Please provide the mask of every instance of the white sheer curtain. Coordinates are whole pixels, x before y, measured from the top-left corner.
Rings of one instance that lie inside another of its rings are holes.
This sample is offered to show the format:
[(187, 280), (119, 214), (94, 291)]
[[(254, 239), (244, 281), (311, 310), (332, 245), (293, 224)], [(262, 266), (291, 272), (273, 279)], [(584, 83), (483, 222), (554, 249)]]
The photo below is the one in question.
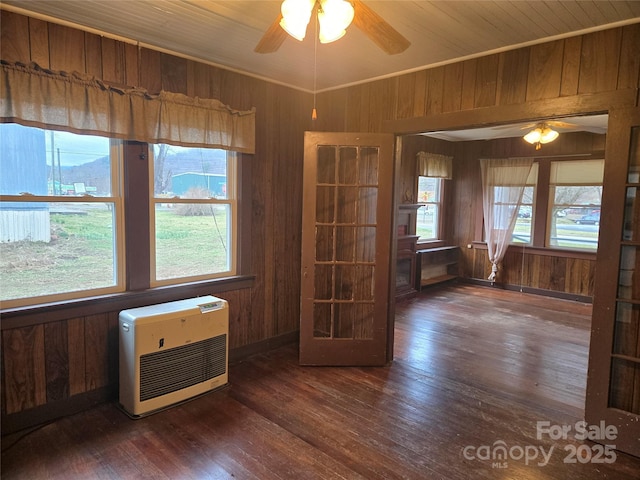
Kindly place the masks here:
[(493, 282), (496, 280), (499, 265), (502, 260), (511, 241), (528, 176), (533, 164), (533, 158), (509, 158), (505, 159), (480, 159), (483, 187), (483, 203), (485, 238), (487, 244), (489, 260), (492, 264), (492, 271), (488, 279)]

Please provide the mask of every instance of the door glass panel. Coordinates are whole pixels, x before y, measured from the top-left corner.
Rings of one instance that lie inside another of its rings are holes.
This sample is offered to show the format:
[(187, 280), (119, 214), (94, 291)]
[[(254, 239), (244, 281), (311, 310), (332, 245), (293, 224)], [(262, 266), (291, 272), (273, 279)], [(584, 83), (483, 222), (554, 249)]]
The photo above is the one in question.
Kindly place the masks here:
[(336, 243), (337, 247), (336, 256), (336, 261), (349, 262), (355, 262), (355, 227), (336, 227)]
[(314, 303), (313, 307), (314, 327), (314, 337), (325, 338), (329, 338), (331, 335), (331, 320), (332, 316), (331, 312), (332, 308), (332, 304), (328, 303)]
[(336, 265), (335, 270), (336, 274), (335, 283), (335, 298), (338, 300), (353, 300), (354, 279), (355, 269), (353, 265)]
[(318, 157), (317, 160), (317, 184), (335, 184), (335, 166), (336, 168), (335, 159), (335, 152), (336, 148), (333, 146), (319, 146), (317, 152)]
[(335, 187), (322, 186), (318, 186), (316, 190), (316, 221), (319, 223), (334, 223), (335, 198)]
[(361, 224), (376, 224), (376, 217), (377, 199), (378, 189), (373, 187), (367, 187), (365, 188), (360, 188), (358, 193), (359, 197), (358, 220)]
[(613, 358), (612, 362), (611, 383), (609, 399), (609, 406), (615, 408), (640, 415), (640, 365), (627, 359), (619, 358)]
[(640, 305), (623, 302), (619, 302), (617, 306), (616, 319), (614, 333), (614, 342), (613, 353), (630, 357), (636, 357), (640, 356), (640, 345), (638, 341), (640, 310)]
[(378, 180), (378, 148), (339, 147), (318, 147), (318, 156), (316, 198), (316, 255), (315, 275), (314, 336), (318, 338), (373, 339), (375, 270), (377, 222)]
[(357, 175), (357, 149), (353, 147), (342, 147), (340, 150), (339, 173), (339, 184), (352, 185), (356, 183)]
[(358, 171), (359, 173), (359, 185), (378, 185), (378, 170), (379, 150), (376, 148), (363, 147), (360, 151), (360, 158)]
[(640, 127), (634, 127), (631, 131), (631, 139), (630, 152), (628, 176), (628, 183), (640, 183)]
[(369, 301), (373, 300), (374, 288), (374, 279), (375, 267), (372, 265), (359, 265), (357, 268), (357, 279), (358, 279), (354, 293), (354, 297), (356, 301), (360, 301), (364, 300)]
[(333, 249), (334, 227), (330, 226), (316, 226), (316, 241), (315, 245), (316, 251), (316, 261), (325, 262), (333, 260)]
[(323, 300), (331, 300), (333, 297), (332, 289), (333, 285), (333, 265), (325, 265), (319, 264), (315, 266), (315, 290), (314, 295), (316, 299)]
[(343, 224), (345, 223), (352, 224), (355, 222), (356, 214), (356, 207), (358, 199), (357, 195), (358, 191), (356, 187), (338, 187), (338, 203), (339, 207), (337, 213), (337, 223)]
[(621, 249), (621, 256), (618, 287), (618, 297), (624, 299), (633, 299), (640, 300), (640, 247), (636, 246), (623, 246)]
[(624, 217), (624, 223), (623, 240), (632, 241), (636, 241), (640, 240), (640, 188), (633, 186), (629, 186), (626, 190)]
[(375, 262), (375, 247), (376, 227), (361, 227), (357, 229), (356, 258), (358, 262)]
[(353, 338), (354, 316), (354, 303), (336, 303), (334, 307), (335, 317), (334, 330), (333, 334), (334, 338)]

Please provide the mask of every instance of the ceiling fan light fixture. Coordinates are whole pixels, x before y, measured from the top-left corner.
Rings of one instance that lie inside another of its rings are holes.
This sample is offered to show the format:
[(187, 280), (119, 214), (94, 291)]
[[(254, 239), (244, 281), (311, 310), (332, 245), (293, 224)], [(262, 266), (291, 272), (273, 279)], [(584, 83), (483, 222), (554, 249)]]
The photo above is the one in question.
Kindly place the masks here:
[(536, 146), (536, 150), (540, 149), (542, 144), (550, 143), (559, 137), (559, 133), (551, 128), (545, 124), (538, 124), (535, 128), (526, 134), (523, 138), (527, 142)]
[(281, 7), (282, 19), (279, 24), (288, 34), (300, 41), (305, 38), (307, 28), (316, 0), (283, 0)]
[(541, 129), (536, 127), (535, 129), (529, 132), (523, 137), (525, 141), (526, 141), (531, 144), (535, 144), (540, 142), (541, 134), (542, 136), (542, 131)]
[(559, 134), (557, 131), (553, 130), (547, 126), (543, 129), (542, 134), (540, 139), (540, 143), (544, 144), (549, 143), (553, 141), (558, 138)]
[(330, 43), (343, 37), (346, 32), (346, 28), (352, 23), (354, 16), (354, 10), (353, 6), (350, 2), (343, 0), (321, 0), (318, 12), (318, 19), (320, 26), (319, 39), (321, 43)]

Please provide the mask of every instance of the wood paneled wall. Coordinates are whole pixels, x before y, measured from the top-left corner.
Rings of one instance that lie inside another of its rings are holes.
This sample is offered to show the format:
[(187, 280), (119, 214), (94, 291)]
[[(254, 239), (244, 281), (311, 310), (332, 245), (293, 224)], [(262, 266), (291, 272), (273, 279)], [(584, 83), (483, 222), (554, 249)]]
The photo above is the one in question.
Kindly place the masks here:
[[(237, 351), (282, 337), (293, 338), (298, 329), (299, 313), (302, 159), (304, 130), (312, 130), (311, 118), (312, 98), (309, 94), (208, 65), (2, 10), (0, 14), (0, 58), (7, 61), (32, 62), (53, 70), (84, 72), (115, 84), (142, 87), (153, 93), (165, 90), (205, 98), (215, 98), (236, 109), (243, 110), (256, 107), (256, 153), (251, 160), (251, 182), (250, 229), (251, 263), (246, 271), (256, 276), (252, 288), (212, 293), (230, 302), (230, 348)], [(61, 402), (72, 402), (77, 395), (100, 391), (99, 397), (112, 396), (117, 389), (117, 311), (64, 318), (64, 312), (57, 311), (58, 322), (43, 318), (43, 324), (2, 330), (2, 399), (3, 433), (11, 423), (11, 415), (49, 405), (55, 410), (65, 409)], [(154, 302), (143, 297), (137, 303), (144, 305)]]
[[(341, 127), (348, 131), (392, 131), (398, 134), (415, 133), (421, 123), (429, 124), (431, 130), (468, 127), (501, 122), (580, 113), (604, 113), (613, 105), (637, 105), (640, 80), (640, 23), (620, 28), (607, 30), (500, 53), (325, 93), (318, 96), (319, 127), (329, 130)], [(400, 178), (396, 181), (398, 199), (415, 185), (415, 152), (423, 150), (454, 156), (454, 179), (446, 185), (445, 199), (447, 214), (444, 227), (446, 243), (461, 246), (460, 275), (465, 278), (484, 279), (488, 278), (486, 251), (466, 246), (482, 239), (482, 192), (478, 159), (532, 155), (531, 148), (519, 139), (489, 142), (459, 142), (455, 144), (405, 135)], [(511, 252), (504, 261), (504, 277), (507, 284), (583, 296), (592, 296), (596, 260), (583, 255), (560, 257), (532, 251), (525, 254), (525, 274), (522, 274), (522, 255)], [(544, 147), (544, 154), (549, 156), (604, 151), (605, 143), (603, 136), (565, 135), (559, 140)], [(418, 121), (417, 116), (429, 121)]]
[[(399, 193), (415, 188), (416, 180), (415, 155), (419, 150), (453, 156), (453, 180), (445, 182), (444, 202), (447, 213), (444, 221), (445, 243), (460, 246), (459, 276), (466, 279), (486, 280), (491, 271), (486, 249), (473, 243), (482, 241), (482, 185), (479, 159), (530, 156), (534, 155), (540, 158), (562, 158), (578, 156), (601, 158), (604, 153), (606, 139), (604, 135), (581, 132), (566, 134), (537, 152), (520, 138), (502, 139), (483, 141), (450, 142), (418, 135), (406, 136), (403, 145)], [(595, 254), (546, 251), (542, 249), (511, 247), (502, 263), (500, 284), (565, 294), (569, 296), (592, 297), (595, 267)]]
[[(319, 120), (311, 122), (312, 95), (233, 72), (6, 11), (0, 11), (0, 58), (10, 61), (33, 62), (54, 70), (86, 72), (109, 82), (142, 87), (153, 93), (163, 89), (199, 97), (216, 98), (236, 109), (256, 108), (256, 153), (252, 162), (251, 207), (251, 270), (256, 280), (251, 288), (215, 294), (231, 302), (230, 334), (232, 347), (252, 345), (297, 331), (299, 316), (303, 134), (304, 130), (377, 132), (385, 130), (389, 121), (457, 112), (482, 112), (490, 106), (528, 105), (546, 99), (566, 97), (578, 103), (593, 93), (627, 91), (638, 88), (640, 59), (640, 25), (633, 25), (484, 57), (319, 94), (317, 100)], [(41, 418), (62, 410), (79, 395), (117, 387), (115, 323), (116, 311), (65, 319), (2, 331), (2, 399), (3, 431), (7, 418), (51, 405)], [(454, 243), (464, 245), (474, 229), (474, 198), (458, 194), (466, 188), (478, 190), (476, 178), (465, 172), (452, 188), (452, 218), (446, 231)], [(466, 167), (456, 167), (457, 175)]]
[[(318, 95), (318, 129), (328, 131), (342, 128), (348, 131), (380, 131), (388, 121), (486, 109), (492, 107), (521, 105), (565, 97), (578, 106), (587, 96), (598, 93), (638, 89), (639, 83), (640, 57), (640, 23), (624, 27), (601, 31), (477, 58), (328, 92)], [(482, 121), (501, 122), (500, 116)], [(610, 106), (605, 104), (600, 107), (605, 111)], [(560, 115), (567, 112), (557, 111), (553, 114)], [(537, 112), (530, 110), (532, 117)]]

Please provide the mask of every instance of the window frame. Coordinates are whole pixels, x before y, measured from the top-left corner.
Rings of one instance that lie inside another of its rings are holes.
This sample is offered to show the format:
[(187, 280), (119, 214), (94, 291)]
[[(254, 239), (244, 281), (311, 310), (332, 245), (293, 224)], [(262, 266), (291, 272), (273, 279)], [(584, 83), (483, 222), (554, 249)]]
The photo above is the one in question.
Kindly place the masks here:
[[(233, 234), (235, 241), (234, 270), (232, 274), (214, 278), (198, 279), (192, 278), (156, 286), (151, 284), (151, 263), (149, 245), (151, 232), (149, 215), (150, 201), (149, 185), (151, 176), (149, 148), (148, 143), (124, 140), (120, 142), (118, 163), (120, 221), (113, 225), (121, 233), (118, 246), (118, 279), (121, 286), (100, 290), (86, 290), (43, 297), (26, 297), (19, 302), (2, 301), (2, 315), (10, 315), (3, 323), (3, 328), (42, 323), (41, 312), (48, 312), (46, 322), (60, 320), (55, 312), (66, 310), (77, 310), (80, 316), (90, 304), (91, 311), (112, 311), (130, 307), (137, 297), (148, 299), (151, 294), (155, 303), (252, 287), (256, 276), (250, 273), (251, 263), (251, 218), (250, 211), (252, 199), (251, 181), (252, 174), (251, 161), (254, 155), (228, 151), (235, 155), (235, 228)], [(111, 197), (95, 197), (94, 202), (105, 203), (105, 199), (111, 202)], [(0, 196), (0, 200), (13, 201), (16, 196)], [(78, 201), (86, 201), (85, 197), (78, 197)], [(38, 197), (28, 197), (29, 202)], [(59, 201), (61, 197), (52, 197)]]
[[(532, 236), (533, 242), (529, 245), (524, 245), (528, 248), (533, 248), (547, 251), (548, 252), (571, 252), (581, 255), (595, 255), (598, 249), (570, 248), (572, 247), (550, 245), (551, 221), (551, 215), (554, 200), (551, 197), (551, 163), (559, 161), (602, 161), (604, 158), (604, 153), (596, 155), (575, 155), (570, 158), (554, 156), (534, 158), (534, 162), (538, 163), (538, 176), (536, 186), (534, 193), (534, 200), (532, 220)], [(511, 245), (518, 247), (524, 244), (513, 243)], [(599, 186), (604, 186), (604, 180)]]
[[(124, 200), (123, 181), (123, 151), (124, 145), (122, 141), (97, 135), (91, 135), (108, 139), (109, 143), (110, 171), (110, 196), (76, 195), (33, 195), (28, 193), (16, 195), (0, 195), (0, 203), (72, 203), (95, 204), (113, 204), (113, 225), (114, 285), (88, 289), (73, 290), (57, 293), (31, 296), (2, 300), (2, 310), (26, 307), (57, 302), (61, 302), (126, 292), (126, 253)], [(51, 129), (44, 129), (37, 127), (28, 127), (42, 130), (48, 133)]]
[[(169, 199), (155, 196), (155, 179), (153, 145), (148, 144), (149, 160), (148, 164), (149, 168), (149, 195), (148, 199), (149, 211), (149, 242), (150, 264), (149, 273), (150, 287), (156, 287), (176, 285), (184, 283), (218, 279), (236, 275), (238, 263), (238, 183), (237, 168), (239, 153), (226, 150), (226, 198), (222, 199), (214, 198), (201, 199), (187, 198), (177, 196)], [(230, 217), (228, 239), (231, 252), (229, 258), (229, 269), (223, 272), (166, 279), (157, 279), (156, 253), (156, 236), (155, 232), (156, 220), (156, 205), (162, 203), (170, 203), (176, 204), (227, 205)]]
[[(436, 238), (430, 238), (418, 237), (417, 242), (418, 245), (424, 245), (442, 243), (444, 242), (443, 236), (444, 230), (444, 202), (446, 186), (445, 178), (425, 176), (426, 175), (416, 175), (415, 193), (418, 205), (434, 205), (437, 213)], [(420, 177), (433, 179), (439, 182), (439, 198), (437, 202), (421, 202), (419, 196)], [(420, 208), (417, 209), (413, 220), (415, 224), (413, 226), (417, 236), (418, 234), (417, 222), (420, 214)]]

